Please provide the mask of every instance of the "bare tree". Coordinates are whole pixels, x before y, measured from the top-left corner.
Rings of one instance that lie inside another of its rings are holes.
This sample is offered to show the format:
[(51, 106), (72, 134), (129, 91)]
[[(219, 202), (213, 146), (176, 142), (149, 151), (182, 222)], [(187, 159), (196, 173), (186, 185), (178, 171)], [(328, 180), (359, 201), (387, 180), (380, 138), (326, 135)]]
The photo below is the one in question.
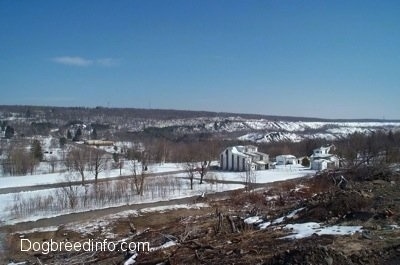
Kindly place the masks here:
[[(212, 158), (214, 157), (212, 145), (213, 147), (214, 145), (210, 143), (211, 147), (205, 147), (198, 143), (193, 144), (182, 146), (180, 151), (182, 158), (184, 162), (184, 169), (190, 182), (191, 189), (193, 189), (193, 183), (195, 175), (199, 173), (200, 179), (200, 184), (203, 184), (204, 179), (209, 170)], [(204, 162), (197, 162), (202, 161)]]
[(152, 144), (150, 145), (151, 149), (150, 151), (152, 155), (152, 160), (156, 162), (163, 163), (165, 163), (169, 155), (169, 151), (168, 146), (166, 139), (162, 138), (164, 139), (158, 139), (154, 140)]
[(199, 172), (200, 176), (200, 184), (204, 183), (203, 182), (203, 180), (208, 171), (211, 161), (207, 162), (208, 161), (204, 161), (201, 165)]
[(254, 169), (253, 169), (251, 160), (247, 160), (246, 162), (245, 169), (245, 183), (246, 191), (251, 191), (253, 188), (253, 184), (256, 183), (256, 175)]
[(57, 196), (64, 195), (68, 204), (69, 209), (73, 209), (77, 206), (78, 202), (78, 186), (77, 186), (73, 184), (74, 178), (74, 176), (68, 175), (68, 174), (64, 176), (65, 180), (68, 184), (67, 186), (63, 186), (62, 189), (62, 193), (57, 195)]
[(90, 169), (95, 178), (95, 184), (97, 184), (98, 179), (98, 175), (106, 169), (107, 160), (104, 156), (105, 151), (104, 153), (102, 150), (96, 149), (94, 149), (89, 151), (90, 153), (89, 158), (90, 156)]
[(51, 173), (54, 173), (55, 172), (55, 168), (57, 164), (58, 160), (57, 162), (57, 157), (53, 155), (51, 156), (50, 156), (49, 160), (49, 164), (51, 168)]
[(34, 168), (37, 162), (32, 156), (30, 152), (27, 152), (24, 148), (13, 143), (9, 146), (6, 159), (3, 165), (3, 171), (12, 175), (25, 175), (29, 172), (33, 173)]
[(193, 184), (195, 172), (197, 171), (197, 163), (193, 162), (186, 162), (184, 165), (184, 169), (190, 181), (190, 189), (193, 190)]
[(73, 170), (77, 172), (80, 176), (81, 177), (82, 185), (86, 184), (85, 183), (85, 172), (87, 169), (88, 165), (87, 160), (88, 162), (88, 152), (87, 148), (83, 147), (84, 148), (75, 148), (70, 151), (67, 156), (66, 162), (66, 166), (70, 169), (68, 170)]
[(149, 172), (148, 167), (148, 153), (144, 151), (139, 154), (137, 154), (136, 159), (131, 160), (130, 163), (130, 169), (132, 173), (131, 184), (131, 190), (135, 189), (138, 195), (143, 195), (144, 189), (145, 180)]

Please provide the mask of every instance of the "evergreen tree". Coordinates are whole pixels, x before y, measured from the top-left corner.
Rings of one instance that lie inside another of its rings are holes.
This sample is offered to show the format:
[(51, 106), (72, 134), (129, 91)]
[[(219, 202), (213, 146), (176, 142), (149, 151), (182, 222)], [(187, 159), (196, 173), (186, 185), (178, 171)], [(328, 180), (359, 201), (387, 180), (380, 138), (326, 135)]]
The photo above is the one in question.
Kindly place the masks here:
[(79, 141), (82, 134), (81, 128), (78, 128), (75, 133), (75, 135), (73, 139), (71, 140), (75, 141)]
[(91, 139), (97, 139), (98, 135), (97, 137), (97, 132), (96, 128), (93, 128), (91, 135)]
[(41, 144), (39, 140), (34, 140), (32, 143), (31, 148), (31, 152), (34, 159), (38, 161), (42, 161), (43, 159), (43, 154)]
[(310, 160), (306, 157), (304, 157), (301, 162), (301, 165), (305, 167), (309, 167), (310, 165)]
[(28, 118), (30, 118), (32, 113), (31, 114), (31, 110), (28, 108), (25, 113), (25, 117)]
[(75, 134), (75, 137), (79, 138), (83, 135), (82, 134), (81, 128), (78, 128)]
[(14, 128), (13, 128), (10, 126), (6, 126), (5, 133), (5, 138), (9, 139), (13, 137), (14, 135)]
[(5, 121), (0, 121), (1, 131), (4, 131), (7, 125), (7, 122)]
[(117, 153), (113, 153), (112, 157), (113, 157), (114, 162), (118, 162), (119, 160), (119, 155)]
[(60, 148), (63, 148), (65, 145), (67, 141), (68, 140), (64, 137), (60, 137), (62, 138), (59, 138), (59, 142)]
[(72, 135), (70, 130), (68, 130), (67, 133), (67, 139), (72, 139)]

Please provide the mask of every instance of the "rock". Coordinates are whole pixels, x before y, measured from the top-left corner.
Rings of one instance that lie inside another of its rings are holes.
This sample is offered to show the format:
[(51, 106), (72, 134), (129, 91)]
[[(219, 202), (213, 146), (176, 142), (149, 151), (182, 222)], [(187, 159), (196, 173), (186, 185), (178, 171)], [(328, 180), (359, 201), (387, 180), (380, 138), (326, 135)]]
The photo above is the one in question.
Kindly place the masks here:
[(129, 224), (130, 232), (134, 234), (138, 231), (137, 230), (134, 225), (134, 224), (130, 222)]
[(361, 236), (362, 234), (362, 238), (368, 239), (371, 240), (372, 239), (372, 235), (371, 235), (370, 231), (366, 230), (363, 230)]
[(331, 256), (327, 256), (326, 258), (325, 256), (325, 260), (327, 264), (328, 265), (332, 265), (333, 263), (333, 258)]
[(375, 180), (371, 181), (374, 183), (372, 184), (382, 185), (386, 185), (388, 182), (384, 180), (380, 179)]

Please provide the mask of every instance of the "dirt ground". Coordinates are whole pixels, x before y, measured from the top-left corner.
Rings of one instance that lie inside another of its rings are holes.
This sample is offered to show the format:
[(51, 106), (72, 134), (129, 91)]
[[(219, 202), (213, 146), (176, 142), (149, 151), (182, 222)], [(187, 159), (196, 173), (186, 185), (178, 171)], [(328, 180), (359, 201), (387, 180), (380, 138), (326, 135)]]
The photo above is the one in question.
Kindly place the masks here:
[[(145, 213), (117, 218), (89, 233), (77, 232), (63, 225), (53, 231), (24, 233), (14, 231), (6, 237), (6, 252), (3, 256), (7, 262), (27, 261), (27, 264), (123, 264), (130, 254), (122, 251), (104, 252), (56, 252), (45, 255), (37, 252), (20, 252), (20, 238), (43, 242), (51, 238), (54, 240), (76, 242), (88, 239), (102, 239), (110, 235), (115, 235), (109, 240), (148, 241), (152, 247), (160, 246), (167, 242), (175, 241), (173, 246), (149, 252), (139, 252), (135, 264), (310, 264), (400, 264), (400, 188), (400, 178), (399, 173), (369, 174), (367, 179), (364, 171), (342, 171), (340, 172), (327, 172), (311, 178), (305, 178), (275, 183), (247, 192), (243, 190), (230, 192), (222, 198), (206, 198), (202, 201), (210, 206), (197, 209), (184, 209)], [(281, 228), (288, 223), (302, 223), (311, 221), (325, 224), (362, 226), (363, 230), (352, 235), (339, 236), (327, 235), (320, 236), (316, 234), (302, 239), (279, 239), (291, 232)], [(301, 207), (305, 209), (291, 218), (287, 218), (280, 224), (261, 230), (254, 225), (244, 223), (245, 218), (251, 216), (260, 216), (267, 220), (273, 220)], [(340, 176), (345, 176), (346, 184), (340, 183)]]

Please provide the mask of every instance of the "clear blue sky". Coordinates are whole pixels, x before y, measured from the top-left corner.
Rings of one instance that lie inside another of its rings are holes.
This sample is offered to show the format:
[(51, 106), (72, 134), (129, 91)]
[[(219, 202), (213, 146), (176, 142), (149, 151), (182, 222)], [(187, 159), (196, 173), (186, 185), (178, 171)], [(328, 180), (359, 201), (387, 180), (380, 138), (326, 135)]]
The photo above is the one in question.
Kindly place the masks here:
[(375, 118), (400, 119), (400, 1), (234, 1), (205, 0), (119, 1), (28, 1), (0, 0), (0, 104), (52, 105), (57, 106), (96, 106), (182, 109), (332, 118)]

